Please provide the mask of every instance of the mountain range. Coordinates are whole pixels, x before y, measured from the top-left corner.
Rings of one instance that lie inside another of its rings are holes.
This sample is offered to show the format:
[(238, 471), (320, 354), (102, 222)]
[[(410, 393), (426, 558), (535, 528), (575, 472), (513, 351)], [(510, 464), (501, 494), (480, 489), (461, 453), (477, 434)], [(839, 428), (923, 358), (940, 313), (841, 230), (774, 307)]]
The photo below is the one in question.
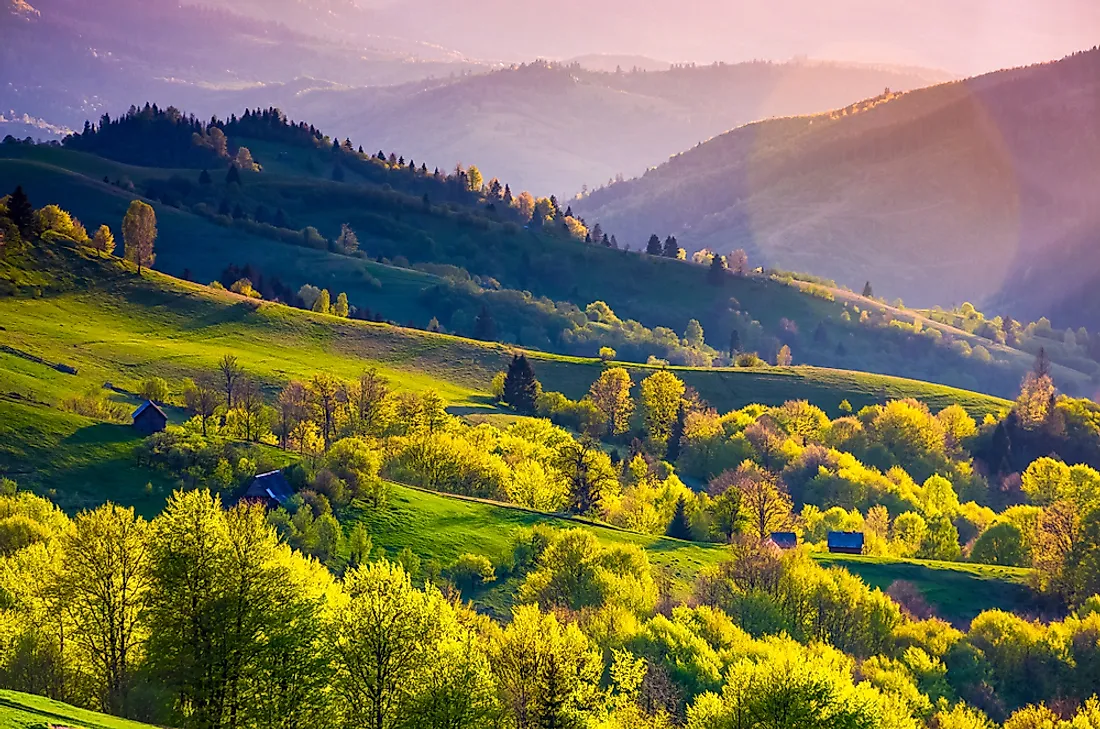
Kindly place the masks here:
[(1058, 312), (1060, 321), (1076, 326), (1100, 321), (1095, 303), (1087, 311), (1070, 302), (1092, 301), (1089, 293), (1100, 266), (1089, 266), (1100, 229), (1100, 182), (1094, 173), (1100, 163), (1100, 49), (1057, 62), (995, 73), (902, 94), (889, 93), (830, 113), (753, 123), (709, 141), (634, 180), (609, 186), (573, 203), (579, 213), (630, 240), (644, 240), (652, 231), (673, 234), (689, 249), (709, 248), (724, 253), (743, 247), (758, 263), (811, 272), (853, 287), (872, 281), (876, 293), (922, 306), (970, 301), (1001, 307), (1020, 318)]

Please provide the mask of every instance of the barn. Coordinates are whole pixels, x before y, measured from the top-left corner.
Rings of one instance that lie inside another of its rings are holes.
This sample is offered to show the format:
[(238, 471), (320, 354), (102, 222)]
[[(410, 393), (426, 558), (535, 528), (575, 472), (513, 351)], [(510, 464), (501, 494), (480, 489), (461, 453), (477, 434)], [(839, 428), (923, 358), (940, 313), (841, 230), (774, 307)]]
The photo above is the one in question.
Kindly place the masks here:
[(146, 401), (132, 414), (132, 427), (137, 431), (145, 435), (151, 435), (165, 430), (168, 420), (166, 415), (161, 408), (151, 401)]
[(865, 539), (864, 533), (860, 532), (839, 532), (835, 531), (828, 534), (828, 548), (830, 553), (837, 554), (846, 554), (859, 555), (863, 554)]
[(239, 499), (243, 501), (257, 501), (262, 503), (268, 508), (286, 507), (295, 494), (294, 490), (285, 477), (282, 471), (274, 471), (268, 473), (257, 475), (249, 485)]
[(770, 542), (777, 547), (784, 550), (789, 550), (797, 548), (798, 544), (798, 535), (794, 532), (773, 532), (770, 536)]

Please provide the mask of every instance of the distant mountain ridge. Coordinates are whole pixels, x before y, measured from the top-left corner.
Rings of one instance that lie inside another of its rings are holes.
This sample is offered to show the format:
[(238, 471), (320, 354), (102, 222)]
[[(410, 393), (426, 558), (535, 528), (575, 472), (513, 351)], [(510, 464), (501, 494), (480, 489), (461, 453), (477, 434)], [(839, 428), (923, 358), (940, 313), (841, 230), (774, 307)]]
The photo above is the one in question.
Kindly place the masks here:
[(277, 100), (296, 117), (313, 119), (343, 136), (365, 139), (384, 149), (399, 148), (442, 168), (475, 161), (486, 175), (510, 180), (518, 189), (569, 197), (586, 185), (597, 186), (618, 175), (636, 175), (676, 153), (735, 126), (757, 119), (829, 109), (889, 88), (910, 89), (946, 80), (945, 73), (918, 69), (899, 70), (828, 63), (752, 63), (673, 68), (664, 72), (598, 73), (585, 70), (578, 64), (533, 63), (485, 74), (462, 75), (385, 88), (321, 90)]
[[(828, 114), (760, 122), (737, 129), (681, 155), (640, 178), (600, 190), (572, 205), (578, 212), (634, 240), (655, 231), (674, 234), (690, 249), (707, 247), (725, 253), (744, 246), (757, 261), (825, 276), (856, 288), (871, 280), (878, 294), (920, 305), (972, 302), (998, 304), (1017, 317), (1045, 314), (1068, 293), (1045, 264), (1056, 253), (1065, 270), (1100, 229), (1100, 128), (1100, 49), (1053, 63), (1005, 71), (907, 93), (886, 95)], [(1100, 321), (1100, 310), (1074, 316), (1073, 326)], [(1077, 266), (1073, 276), (1084, 284), (1086, 272)]]

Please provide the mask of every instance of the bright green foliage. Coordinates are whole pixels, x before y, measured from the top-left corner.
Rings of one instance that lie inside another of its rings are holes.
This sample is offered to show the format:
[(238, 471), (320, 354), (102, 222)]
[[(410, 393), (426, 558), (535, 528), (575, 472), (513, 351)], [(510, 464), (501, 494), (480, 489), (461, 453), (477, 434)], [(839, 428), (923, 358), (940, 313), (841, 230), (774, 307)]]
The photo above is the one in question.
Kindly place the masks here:
[(531, 605), (516, 608), (509, 623), (492, 643), (491, 666), (510, 719), (518, 729), (583, 726), (586, 709), (594, 705), (599, 695), (599, 683), (602, 667), (599, 651), (594, 648), (575, 623), (562, 624), (554, 615), (541, 612), (538, 606)]
[(1010, 522), (1001, 522), (992, 526), (981, 534), (975, 543), (970, 554), (971, 561), (987, 564), (1022, 567), (1029, 563), (1029, 553), (1023, 532), (1017, 525)]
[(151, 206), (139, 200), (134, 200), (130, 205), (122, 223), (122, 229), (124, 241), (126, 259), (137, 264), (139, 273), (145, 267), (151, 267), (155, 261), (154, 246), (157, 236), (157, 223), (155, 211)]
[(685, 389), (684, 383), (672, 373), (660, 370), (641, 382), (641, 400), (647, 435), (652, 442), (661, 446), (667, 442), (678, 414)]
[(544, 607), (561, 607), (577, 610), (612, 603), (619, 604), (641, 614), (651, 610), (656, 598), (656, 590), (645, 553), (635, 547), (603, 548), (590, 532), (574, 529), (558, 535), (537, 560), (535, 568), (527, 577), (520, 589), (520, 599), (525, 602), (538, 604)]
[(1071, 486), (1071, 471), (1069, 467), (1059, 461), (1046, 457), (1042, 457), (1031, 463), (1022, 475), (1021, 487), (1033, 503), (1040, 505), (1048, 505), (1067, 496)]
[(590, 389), (589, 396), (595, 405), (603, 415), (607, 426), (607, 434), (612, 437), (626, 432), (634, 406), (630, 393), (633, 384), (629, 372), (623, 368), (616, 367), (604, 371)]

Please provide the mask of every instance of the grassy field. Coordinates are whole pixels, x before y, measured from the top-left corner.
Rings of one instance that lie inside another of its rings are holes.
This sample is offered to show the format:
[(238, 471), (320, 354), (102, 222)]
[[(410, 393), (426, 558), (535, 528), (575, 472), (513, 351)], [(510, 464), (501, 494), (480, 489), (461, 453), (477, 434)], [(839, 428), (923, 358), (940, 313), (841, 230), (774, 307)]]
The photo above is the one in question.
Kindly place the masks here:
[[(182, 379), (213, 371), (222, 355), (232, 352), (272, 398), (289, 379), (307, 379), (319, 370), (350, 379), (374, 366), (398, 388), (416, 391), (435, 389), (461, 414), (496, 412), (487, 391), (493, 375), (505, 368), (512, 352), (508, 347), (391, 326), (351, 321), (250, 300), (147, 271), (141, 279), (119, 261), (98, 259), (93, 253), (54, 247), (36, 250), (32, 262), (0, 262), (0, 283), (11, 281), (20, 294), (0, 298), (0, 429), (0, 473), (14, 474), (31, 487), (56, 492), (65, 506), (82, 505), (129, 494), (128, 502), (146, 499), (145, 484), (152, 482), (156, 493), (164, 489), (154, 474), (126, 466), (139, 439), (125, 427), (100, 424), (56, 410), (65, 398), (112, 385), (115, 398), (135, 406), (134, 393), (145, 377), (167, 378), (178, 398)], [(808, 368), (757, 370), (677, 370), (679, 375), (722, 411), (757, 402), (776, 406), (789, 399), (807, 399), (836, 416), (838, 404), (846, 398), (856, 407), (900, 397), (915, 397), (937, 409), (958, 401), (978, 417), (1008, 405), (995, 398), (920, 382), (851, 372)], [(600, 374), (602, 362), (534, 352), (534, 366), (545, 387), (579, 397)], [(637, 382), (653, 369), (629, 365)]]
[(78, 708), (38, 696), (0, 689), (0, 729), (45, 729), (49, 727), (79, 729), (154, 729), (152, 725), (122, 719)]
[[(728, 552), (721, 545), (692, 543), (629, 532), (580, 520), (556, 517), (511, 506), (444, 495), (392, 484), (390, 507), (383, 511), (360, 511), (352, 516), (349, 525), (361, 520), (371, 534), (374, 546), (394, 557), (406, 546), (423, 560), (436, 559), (445, 567), (463, 553), (483, 554), (497, 561), (507, 561), (516, 530), (544, 523), (557, 528), (579, 527), (590, 530), (605, 545), (633, 544), (644, 548), (652, 564), (667, 570), (674, 580), (674, 593), (684, 598), (700, 569), (720, 562)], [(1035, 608), (1034, 595), (1026, 585), (1028, 570), (981, 565), (821, 554), (814, 556), (822, 565), (844, 567), (874, 587), (885, 590), (898, 580), (913, 582), (940, 617), (962, 626), (982, 611), (994, 608), (1027, 612)], [(494, 611), (506, 611), (516, 584), (507, 581), (475, 594), (476, 602)]]

